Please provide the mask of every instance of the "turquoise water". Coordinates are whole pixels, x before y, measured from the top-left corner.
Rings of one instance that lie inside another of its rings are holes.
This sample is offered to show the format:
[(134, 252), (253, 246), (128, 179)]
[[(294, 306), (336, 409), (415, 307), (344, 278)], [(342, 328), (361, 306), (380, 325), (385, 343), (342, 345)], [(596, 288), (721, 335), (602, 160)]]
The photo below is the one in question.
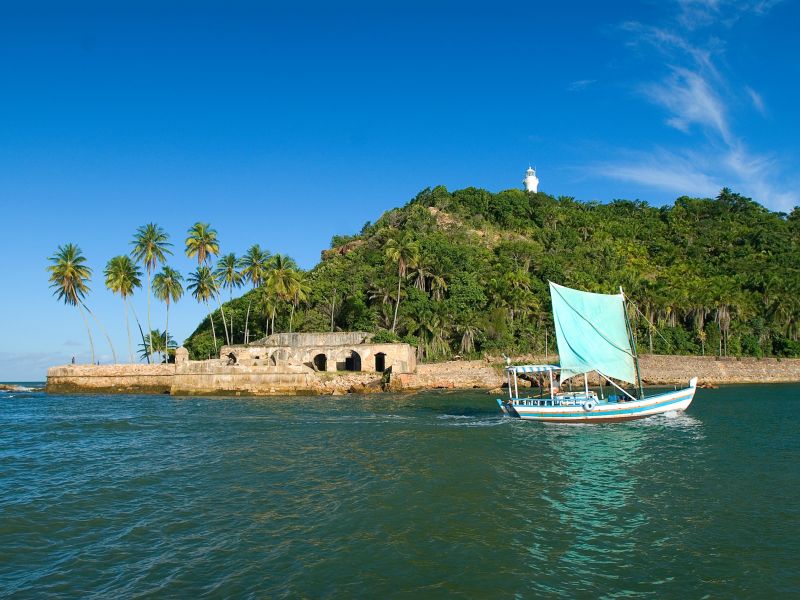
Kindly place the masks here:
[(562, 425), (522, 422), (499, 416), (493, 396), (478, 391), (389, 396), (281, 399), (186, 399), (161, 396), (49, 396), (36, 392), (0, 394), (0, 595), (14, 597), (345, 597), (553, 597), (748, 598), (800, 594), (800, 417), (800, 385), (700, 389), (688, 413), (611, 425)]

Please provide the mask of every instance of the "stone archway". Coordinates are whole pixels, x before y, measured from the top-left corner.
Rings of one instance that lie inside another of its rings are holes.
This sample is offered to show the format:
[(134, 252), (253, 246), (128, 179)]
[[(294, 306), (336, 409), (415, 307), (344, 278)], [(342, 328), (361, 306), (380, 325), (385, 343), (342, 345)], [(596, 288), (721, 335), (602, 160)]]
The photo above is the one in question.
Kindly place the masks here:
[(350, 371), (361, 371), (361, 358), (359, 354), (355, 351), (351, 351), (348, 356), (345, 357), (345, 370)]
[(380, 352), (375, 355), (375, 372), (384, 372), (386, 369), (386, 353)]
[(314, 366), (317, 371), (323, 372), (327, 370), (327, 356), (321, 353), (314, 356), (313, 361)]

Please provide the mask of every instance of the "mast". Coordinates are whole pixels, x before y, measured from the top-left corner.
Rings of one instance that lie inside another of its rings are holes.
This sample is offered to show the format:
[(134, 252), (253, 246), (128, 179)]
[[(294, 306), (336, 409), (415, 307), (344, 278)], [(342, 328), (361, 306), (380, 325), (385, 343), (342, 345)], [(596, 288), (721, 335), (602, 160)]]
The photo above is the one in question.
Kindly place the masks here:
[(643, 399), (644, 395), (642, 381), (640, 373), (638, 354), (635, 339), (633, 335), (631, 325), (628, 317), (626, 296), (625, 295), (622, 287), (620, 285), (620, 292), (623, 297), (625, 320), (633, 354), (635, 368), (639, 391), (639, 399)]

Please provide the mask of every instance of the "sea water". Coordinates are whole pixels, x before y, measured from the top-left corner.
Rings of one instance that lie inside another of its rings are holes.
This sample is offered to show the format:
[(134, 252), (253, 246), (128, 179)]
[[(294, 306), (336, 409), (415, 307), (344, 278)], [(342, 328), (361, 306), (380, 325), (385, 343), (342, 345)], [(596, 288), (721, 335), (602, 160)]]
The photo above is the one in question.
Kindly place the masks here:
[(800, 594), (800, 385), (771, 385), (699, 390), (689, 411), (620, 424), (565, 425), (524, 422), (499, 415), (494, 397), (484, 392), (444, 392), (397, 395), (290, 398), (175, 398), (167, 396), (48, 395), (33, 391), (0, 393), (0, 596), (100, 598), (151, 597), (466, 597), (470, 598), (611, 597), (686, 598), (771, 597)]

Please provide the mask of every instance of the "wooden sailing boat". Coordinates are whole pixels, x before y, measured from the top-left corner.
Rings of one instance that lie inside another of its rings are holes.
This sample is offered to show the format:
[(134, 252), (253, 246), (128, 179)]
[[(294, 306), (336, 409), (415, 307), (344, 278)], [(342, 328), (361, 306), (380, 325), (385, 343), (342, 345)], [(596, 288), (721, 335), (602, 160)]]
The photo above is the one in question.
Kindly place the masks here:
[[(636, 350), (626, 312), (624, 294), (607, 295), (580, 291), (561, 286), (550, 282), (550, 286), (560, 365), (514, 365), (506, 367), (509, 395), (507, 399), (497, 400), (501, 410), (510, 416), (531, 420), (557, 422), (612, 422), (636, 419), (673, 411), (683, 411), (691, 404), (696, 390), (697, 378), (692, 378), (687, 388), (646, 396), (643, 389)], [(546, 375), (549, 380), (549, 391), (545, 393), (543, 384), (538, 395), (519, 397), (519, 374), (534, 374), (542, 384)], [(594, 372), (611, 385), (614, 393), (605, 398), (602, 386), (599, 393), (589, 389), (588, 374)], [(562, 392), (554, 381), (557, 374), (560, 385), (576, 377), (583, 376), (583, 390)], [(624, 389), (618, 382), (630, 383), (638, 388), (632, 393)]]

